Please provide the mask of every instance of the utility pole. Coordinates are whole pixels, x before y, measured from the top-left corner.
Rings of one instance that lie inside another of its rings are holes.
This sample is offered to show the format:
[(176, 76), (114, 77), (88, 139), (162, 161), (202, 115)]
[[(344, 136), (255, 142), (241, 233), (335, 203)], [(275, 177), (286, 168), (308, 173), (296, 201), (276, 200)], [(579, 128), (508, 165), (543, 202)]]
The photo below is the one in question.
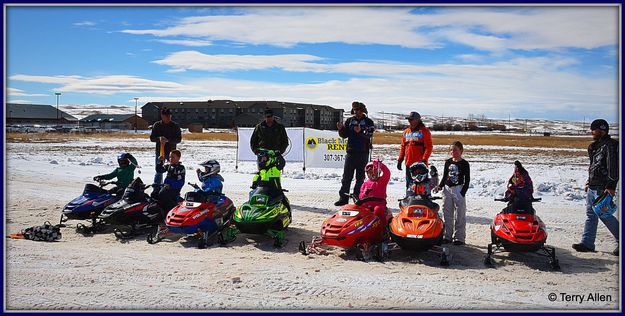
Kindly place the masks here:
[(55, 92), (56, 98), (57, 117), (57, 125), (60, 125), (59, 110), (59, 98), (61, 94), (60, 92)]
[(138, 99), (139, 99), (138, 97), (134, 97), (135, 103), (135, 125), (134, 123), (135, 127), (135, 133), (137, 133), (137, 111)]

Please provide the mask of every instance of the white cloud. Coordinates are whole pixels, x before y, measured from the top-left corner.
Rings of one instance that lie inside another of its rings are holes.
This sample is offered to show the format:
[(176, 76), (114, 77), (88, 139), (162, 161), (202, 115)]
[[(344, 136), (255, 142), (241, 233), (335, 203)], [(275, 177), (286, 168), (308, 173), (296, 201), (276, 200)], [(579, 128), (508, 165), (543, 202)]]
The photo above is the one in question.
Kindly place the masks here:
[(106, 94), (129, 93), (143, 92), (147, 91), (152, 92), (173, 92), (187, 90), (184, 86), (174, 82), (158, 81), (140, 78), (135, 76), (121, 75), (114, 75), (98, 77), (64, 76), (42, 76), (20, 75), (14, 75), (10, 77), (11, 80), (32, 82), (45, 83), (52, 83), (62, 85), (57, 90), (63, 92), (87, 93)]
[(161, 60), (154, 61), (154, 63), (170, 66), (176, 70), (193, 70), (216, 71), (258, 70), (262, 69), (279, 68), (286, 71), (295, 71), (302, 72), (309, 71), (316, 72), (323, 71), (324, 65), (311, 63), (311, 61), (317, 61), (323, 59), (316, 56), (301, 54), (277, 55), (209, 55), (194, 51), (183, 51), (172, 54)]
[(34, 94), (26, 93), (22, 90), (14, 88), (7, 88), (7, 93), (9, 97), (22, 96), (50, 96), (47, 94)]
[(91, 21), (83, 21), (79, 22), (73, 23), (74, 26), (95, 26), (96, 24), (95, 22)]
[(187, 46), (196, 47), (211, 46), (213, 42), (202, 40), (168, 40), (164, 39), (162, 40), (158, 40), (158, 42), (163, 42), (161, 43), (176, 45)]
[(194, 16), (181, 19), (173, 26), (160, 29), (126, 29), (124, 33), (162, 37), (179, 36), (209, 41), (224, 40), (255, 45), (264, 44), (288, 47), (303, 43), (326, 43), (339, 42), (351, 44), (372, 44), (393, 45), (415, 48), (433, 48), (442, 47), (446, 41), (467, 45), (481, 50), (498, 51), (505, 49), (556, 49), (565, 47), (594, 48), (618, 43), (618, 6), (607, 6), (570, 6), (566, 7), (458, 7), (437, 8), (435, 12), (414, 14), (410, 12), (414, 7), (386, 8), (374, 7), (294, 8), (259, 8), (239, 11), (239, 15)]
[[(480, 75), (480, 73), (498, 71), (492, 67), (509, 67), (510, 63), (506, 62), (487, 65), (457, 64), (421, 64), (402, 63), (390, 61), (359, 61), (339, 63), (327, 63), (324, 58), (312, 55), (302, 54), (258, 55), (209, 55), (194, 51), (180, 51), (167, 56), (163, 59), (154, 61), (154, 63), (169, 66), (176, 72), (188, 70), (195, 70), (217, 72), (277, 69), (290, 72), (341, 73), (354, 75), (377, 76), (385, 77), (398, 76), (430, 75), (435, 74), (449, 76), (457, 76), (459, 72), (471, 72), (471, 74)], [(555, 72), (562, 67), (578, 64), (577, 60), (569, 57), (543, 57), (541, 58), (518, 58), (513, 60), (518, 64), (518, 70), (527, 69), (535, 69), (539, 65)], [(463, 56), (463, 59), (479, 59), (475, 54), (468, 56)]]
[(267, 44), (288, 47), (301, 43), (318, 43), (341, 42), (353, 44), (383, 44), (410, 47), (430, 47), (434, 44), (425, 37), (411, 30), (418, 25), (413, 20), (414, 16), (408, 14), (409, 9), (390, 9), (340, 8), (267, 8), (246, 10), (244, 15), (198, 16), (181, 19), (177, 25), (163, 29), (137, 30), (126, 29), (121, 32), (140, 35), (153, 35), (159, 37), (182, 36), (213, 41), (218, 40), (226, 40), (240, 43), (257, 44)]
[[(517, 58), (490, 64), (449, 64), (427, 65), (391, 64), (368, 62), (331, 65), (337, 70), (362, 74), (386, 74), (377, 78), (354, 78), (346, 80), (332, 80), (316, 83), (282, 83), (209, 77), (178, 82), (163, 82), (129, 76), (111, 76), (92, 78), (73, 76), (61, 76), (53, 77), (20, 75), (11, 77), (12, 80), (23, 80), (39, 82), (55, 82), (62, 85), (60, 91), (103, 94), (122, 93), (132, 93), (140, 98), (141, 103), (153, 101), (192, 101), (224, 98), (238, 100), (276, 100), (330, 105), (347, 109), (353, 100), (363, 101), (372, 112), (404, 112), (415, 110), (428, 115), (463, 116), (473, 114), (527, 113), (524, 118), (536, 113), (548, 113), (544, 117), (598, 116), (613, 112), (615, 117), (618, 110), (617, 85), (616, 78), (598, 79), (563, 70), (561, 67), (576, 63), (574, 59), (556, 56), (533, 58)], [(314, 55), (291, 60), (297, 65), (303, 62), (308, 67), (308, 60), (315, 61)], [(237, 60), (220, 60), (227, 65)], [(280, 64), (274, 59), (270, 59), (270, 65)], [(244, 60), (248, 63), (255, 64), (255, 60)]]
[(8, 103), (27, 104), (33, 104), (35, 103), (29, 100), (18, 99), (16, 100), (9, 100)]

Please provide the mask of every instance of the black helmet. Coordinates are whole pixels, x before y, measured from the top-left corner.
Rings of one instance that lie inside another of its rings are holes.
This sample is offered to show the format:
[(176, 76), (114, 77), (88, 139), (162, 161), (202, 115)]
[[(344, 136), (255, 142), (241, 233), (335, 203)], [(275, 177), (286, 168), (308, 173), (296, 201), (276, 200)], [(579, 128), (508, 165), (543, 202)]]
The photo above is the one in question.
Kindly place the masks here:
[(117, 158), (118, 163), (120, 167), (127, 166), (130, 164), (130, 158), (129, 160), (130, 154), (128, 153), (120, 153)]
[(200, 166), (203, 166), (205, 169), (204, 176), (208, 176), (220, 173), (220, 166), (219, 162), (213, 159), (200, 163)]
[(423, 162), (415, 162), (409, 167), (410, 173), (411, 178), (416, 182), (414, 183), (421, 183), (425, 182), (428, 178), (429, 172), (427, 165)]

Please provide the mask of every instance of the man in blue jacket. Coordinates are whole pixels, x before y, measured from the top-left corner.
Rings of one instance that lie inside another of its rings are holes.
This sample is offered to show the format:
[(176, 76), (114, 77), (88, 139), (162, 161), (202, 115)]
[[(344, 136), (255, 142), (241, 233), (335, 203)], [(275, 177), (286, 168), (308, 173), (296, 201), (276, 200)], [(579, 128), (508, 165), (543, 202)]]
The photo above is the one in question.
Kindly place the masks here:
[(364, 181), (365, 175), (365, 167), (369, 160), (369, 154), (372, 147), (372, 135), (375, 129), (373, 121), (366, 116), (367, 112), (366, 106), (362, 102), (353, 101), (351, 114), (355, 115), (346, 120), (345, 123), (337, 122), (338, 135), (344, 138), (348, 138), (344, 167), (342, 178), (342, 184), (339, 191), (340, 199), (334, 203), (337, 207), (349, 203), (349, 193), (352, 179), (355, 171), (356, 175), (356, 180), (353, 191), (354, 196), (359, 196), (361, 187)]

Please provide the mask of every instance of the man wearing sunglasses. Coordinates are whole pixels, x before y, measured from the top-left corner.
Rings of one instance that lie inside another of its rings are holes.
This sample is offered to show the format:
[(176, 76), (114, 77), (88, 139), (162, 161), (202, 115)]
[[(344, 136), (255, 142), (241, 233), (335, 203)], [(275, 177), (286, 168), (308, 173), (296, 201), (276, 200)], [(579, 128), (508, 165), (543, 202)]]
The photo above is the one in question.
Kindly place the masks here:
[(250, 146), (254, 154), (258, 154), (259, 149), (274, 150), (283, 155), (288, 146), (289, 140), (284, 126), (276, 121), (274, 115), (273, 110), (267, 107), (264, 112), (264, 120), (256, 125), (250, 140)]

